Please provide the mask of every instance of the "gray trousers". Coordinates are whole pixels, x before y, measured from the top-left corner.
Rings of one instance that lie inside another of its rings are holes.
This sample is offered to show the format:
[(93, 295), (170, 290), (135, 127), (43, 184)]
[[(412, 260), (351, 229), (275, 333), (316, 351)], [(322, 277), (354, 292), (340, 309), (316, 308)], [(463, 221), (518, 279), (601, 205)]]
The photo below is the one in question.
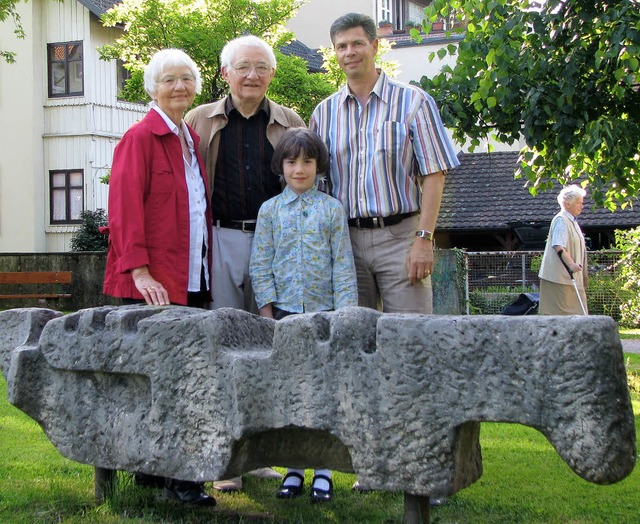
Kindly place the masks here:
[(213, 226), (213, 243), (211, 279), (211, 284), (213, 299), (211, 309), (227, 307), (248, 311), (257, 314), (258, 311), (249, 275), (249, 264), (254, 233)]

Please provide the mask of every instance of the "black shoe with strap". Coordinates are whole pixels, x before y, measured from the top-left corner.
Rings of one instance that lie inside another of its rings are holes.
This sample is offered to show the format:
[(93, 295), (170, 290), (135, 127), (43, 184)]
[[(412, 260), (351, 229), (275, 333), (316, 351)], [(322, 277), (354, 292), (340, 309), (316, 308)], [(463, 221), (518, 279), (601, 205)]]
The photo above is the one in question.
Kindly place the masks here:
[[(290, 499), (299, 496), (303, 491), (304, 477), (296, 472), (288, 472), (285, 476), (282, 483), (280, 487), (276, 493), (276, 498)], [(285, 485), (288, 479), (293, 477), (300, 480), (300, 483), (297, 485)]]
[[(333, 487), (331, 478), (324, 475), (315, 475), (313, 478), (310, 497), (312, 503), (321, 502), (330, 502), (332, 499)], [(317, 488), (315, 484), (318, 479), (326, 480), (330, 486), (328, 490)]]

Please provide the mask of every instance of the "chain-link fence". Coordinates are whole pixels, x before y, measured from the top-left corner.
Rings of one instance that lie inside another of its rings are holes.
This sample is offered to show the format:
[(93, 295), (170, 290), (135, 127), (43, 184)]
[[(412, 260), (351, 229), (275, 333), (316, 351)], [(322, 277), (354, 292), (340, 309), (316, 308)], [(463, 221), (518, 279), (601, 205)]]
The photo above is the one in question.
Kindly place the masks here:
[[(498, 314), (521, 293), (537, 293), (539, 288), (538, 273), (543, 251), (511, 251), (507, 252), (465, 252), (467, 314)], [(619, 305), (629, 298), (629, 293), (621, 289), (621, 284), (618, 279), (618, 270), (617, 263), (621, 255), (619, 251), (608, 250), (588, 252), (588, 265), (589, 281), (587, 292), (589, 313), (608, 315), (619, 321)]]

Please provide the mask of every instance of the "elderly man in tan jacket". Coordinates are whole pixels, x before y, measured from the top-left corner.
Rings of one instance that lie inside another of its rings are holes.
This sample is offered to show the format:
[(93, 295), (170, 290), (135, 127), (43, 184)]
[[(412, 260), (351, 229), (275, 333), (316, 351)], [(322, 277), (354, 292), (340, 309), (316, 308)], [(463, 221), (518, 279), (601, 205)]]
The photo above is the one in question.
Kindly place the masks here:
[[(265, 42), (256, 36), (244, 36), (228, 42), (221, 52), (222, 75), (230, 87), (230, 95), (218, 101), (200, 106), (187, 113), (185, 119), (200, 137), (199, 149), (205, 163), (211, 196), (213, 231), (211, 286), (213, 298), (212, 309), (228, 307), (257, 312), (249, 275), (249, 263), (257, 215), (262, 203), (281, 192), (282, 186), (278, 176), (270, 168), (274, 149), (285, 130), (292, 127), (305, 127), (305, 123), (297, 113), (266, 98), (266, 92), (275, 73), (276, 61), (273, 49)], [(242, 481), (240, 477), (216, 483), (214, 487), (223, 491), (238, 491), (242, 489)], [(263, 477), (280, 478), (280, 474), (269, 468), (264, 468), (253, 473)]]

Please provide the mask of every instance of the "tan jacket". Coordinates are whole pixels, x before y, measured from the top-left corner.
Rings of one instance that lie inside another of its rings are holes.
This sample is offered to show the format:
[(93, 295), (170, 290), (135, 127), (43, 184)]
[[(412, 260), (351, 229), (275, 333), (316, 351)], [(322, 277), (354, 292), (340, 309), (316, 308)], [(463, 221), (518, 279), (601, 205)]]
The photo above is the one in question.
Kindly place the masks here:
[[(188, 112), (184, 119), (196, 132), (200, 136), (199, 151), (205, 161), (209, 190), (213, 192), (215, 170), (218, 154), (220, 138), (219, 131), (227, 125), (228, 121), (225, 111), (228, 96), (218, 101), (199, 106)], [(270, 116), (266, 134), (271, 145), (275, 148), (286, 128), (306, 127), (304, 121), (295, 111), (268, 100)]]
[(568, 233), (568, 240), (566, 248), (572, 258), (577, 263), (583, 266), (582, 272), (574, 274), (574, 278), (578, 287), (582, 289), (586, 288), (587, 262), (585, 239), (577, 223), (570, 218), (563, 210), (556, 215), (552, 221), (539, 273), (540, 278), (557, 284), (572, 285), (568, 272), (558, 256), (556, 251), (551, 244), (550, 239), (554, 223), (558, 220), (564, 220)]

